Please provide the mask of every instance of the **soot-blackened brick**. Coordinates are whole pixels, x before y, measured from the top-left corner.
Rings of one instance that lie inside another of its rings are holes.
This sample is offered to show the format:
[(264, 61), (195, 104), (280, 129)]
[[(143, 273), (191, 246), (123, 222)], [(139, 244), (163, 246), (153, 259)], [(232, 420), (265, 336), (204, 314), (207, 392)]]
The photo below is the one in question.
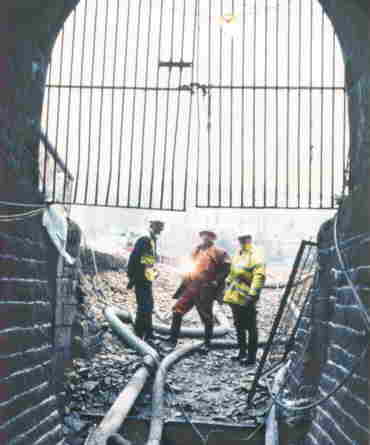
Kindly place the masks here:
[(24, 302), (0, 302), (0, 312), (1, 312), (7, 315), (0, 322), (1, 329), (7, 329), (17, 327), (28, 327), (33, 326), (35, 322), (40, 323), (48, 323), (52, 318), (52, 309), (50, 303), (42, 302), (22, 303)]
[(42, 300), (49, 300), (49, 289), (47, 281), (38, 279), (30, 280), (15, 279), (9, 280), (0, 277), (0, 296), (3, 301), (24, 301), (28, 302)]
[(55, 445), (61, 437), (61, 432), (54, 431), (54, 433), (50, 435), (49, 433), (52, 432), (56, 425), (60, 419), (57, 411), (54, 411), (45, 419), (39, 424), (35, 426), (25, 433), (19, 436), (9, 443), (9, 445), (27, 445), (35, 443), (40, 438), (44, 437), (44, 443), (50, 442), (48, 443)]
[(57, 409), (56, 397), (52, 396), (42, 401), (40, 404), (30, 406), (16, 417), (13, 418), (0, 426), (0, 432), (3, 432), (5, 436), (9, 438), (9, 439), (14, 438), (19, 434), (26, 431), (30, 429), (30, 426), (36, 425), (44, 419), (50, 416), (50, 414)]
[(43, 261), (46, 255), (46, 249), (44, 244), (40, 242), (36, 242), (29, 239), (19, 237), (10, 235), (0, 231), (0, 253), (3, 254), (12, 255), (16, 257), (30, 258)]
[(50, 323), (44, 324), (44, 325), (31, 328), (14, 328), (0, 332), (0, 350), (2, 355), (4, 356), (25, 351), (34, 348), (38, 348), (46, 344), (52, 343), (52, 329)]
[(0, 409), (2, 410), (2, 422), (4, 423), (17, 416), (26, 408), (24, 407), (30, 407), (34, 405), (37, 405), (50, 396), (50, 385), (48, 381), (43, 382), (35, 387), (29, 386), (24, 393), (19, 391), (8, 400), (0, 405)]
[(51, 345), (45, 345), (40, 348), (34, 348), (20, 353), (14, 354), (10, 356), (0, 356), (0, 379), (10, 376), (13, 373), (20, 370), (35, 366), (38, 364), (46, 362), (51, 357), (53, 353), (53, 349)]

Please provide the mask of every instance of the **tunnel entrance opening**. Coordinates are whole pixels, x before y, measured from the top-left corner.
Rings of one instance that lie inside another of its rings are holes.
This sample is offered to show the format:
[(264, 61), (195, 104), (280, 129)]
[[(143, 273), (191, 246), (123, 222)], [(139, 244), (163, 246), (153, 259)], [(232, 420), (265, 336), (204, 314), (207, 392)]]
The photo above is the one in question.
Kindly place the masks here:
[[(67, 23), (56, 46), (61, 62), (51, 63), (44, 114), (45, 139), (42, 166), (44, 174), (41, 187), (53, 202), (76, 205), (181, 211), (187, 210), (189, 203), (197, 208), (258, 209), (335, 209), (347, 185), (347, 157), (349, 137), (343, 63), (336, 35), (323, 10), (317, 2), (305, 3), (267, 2), (260, 11), (256, 0), (250, 8), (244, 2), (237, 6), (230, 2), (231, 12), (211, 6), (202, 10), (198, 2), (183, 3), (183, 9), (166, 11), (162, 1), (160, 12), (140, 2), (127, 3), (124, 26), (112, 16), (111, 2), (97, 4), (89, 20), (87, 0)], [(87, 64), (87, 73), (75, 61), (80, 50), (83, 68), (85, 54), (90, 52), (91, 65)], [(83, 43), (75, 44), (80, 19), (83, 24)], [(150, 33), (143, 37), (145, 25), (151, 30), (157, 26), (157, 36)], [(92, 47), (87, 43), (89, 31), (93, 37)], [(107, 68), (109, 58), (113, 59), (113, 68)], [(119, 83), (119, 69), (123, 69), (123, 79)], [(120, 45), (125, 57), (119, 61)], [(78, 119), (74, 119), (72, 110), (78, 110)], [(315, 67), (315, 57), (318, 53), (320, 62)], [(103, 44), (99, 49), (99, 28)], [(116, 3), (117, 18), (121, 7)], [(299, 61), (296, 67), (292, 61), (295, 57)], [(115, 34), (109, 35), (109, 29), (115, 29)], [(279, 61), (286, 58), (286, 66)]]

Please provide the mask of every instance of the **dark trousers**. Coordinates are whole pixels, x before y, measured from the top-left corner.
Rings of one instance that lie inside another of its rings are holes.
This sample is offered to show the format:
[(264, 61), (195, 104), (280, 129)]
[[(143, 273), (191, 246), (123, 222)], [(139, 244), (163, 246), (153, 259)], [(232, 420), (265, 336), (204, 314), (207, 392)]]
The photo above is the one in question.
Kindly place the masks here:
[(248, 331), (248, 358), (254, 360), (255, 360), (258, 346), (257, 314), (257, 312), (254, 303), (247, 306), (243, 306), (235, 304), (230, 304), (232, 310), (234, 323), (236, 330), (239, 349), (241, 354), (245, 354), (247, 349), (246, 338), (246, 331)]
[(154, 304), (153, 298), (152, 285), (150, 282), (145, 282), (141, 283), (137, 283), (135, 286), (135, 289), (137, 305), (137, 311), (134, 329), (137, 336), (141, 338), (150, 338), (153, 334), (152, 316)]
[(193, 281), (187, 286), (179, 299), (173, 308), (174, 316), (181, 317), (190, 311), (195, 305), (205, 329), (205, 343), (209, 345), (213, 335), (214, 322), (213, 321), (213, 306), (215, 298), (215, 290), (213, 287), (209, 286), (202, 282)]

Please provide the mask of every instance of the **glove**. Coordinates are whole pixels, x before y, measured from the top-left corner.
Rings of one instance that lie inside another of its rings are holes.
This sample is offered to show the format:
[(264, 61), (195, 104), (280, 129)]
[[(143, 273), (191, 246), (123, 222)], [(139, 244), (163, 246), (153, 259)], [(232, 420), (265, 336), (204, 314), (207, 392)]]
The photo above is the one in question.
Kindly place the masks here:
[(246, 305), (250, 305), (255, 303), (256, 297), (252, 295), (249, 294), (245, 296), (245, 303)]

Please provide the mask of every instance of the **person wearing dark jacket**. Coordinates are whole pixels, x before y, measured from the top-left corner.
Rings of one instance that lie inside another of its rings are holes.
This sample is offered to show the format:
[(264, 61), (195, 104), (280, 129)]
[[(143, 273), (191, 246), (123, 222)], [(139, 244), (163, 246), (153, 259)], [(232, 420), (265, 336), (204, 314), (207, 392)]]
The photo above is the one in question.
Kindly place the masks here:
[(152, 320), (152, 314), (154, 306), (152, 286), (153, 281), (157, 278), (158, 274), (155, 265), (157, 258), (157, 239), (164, 228), (164, 223), (160, 221), (150, 221), (150, 227), (149, 234), (141, 237), (136, 241), (134, 248), (130, 255), (127, 271), (129, 280), (128, 289), (135, 287), (135, 291), (137, 304), (137, 313), (134, 328), (137, 336), (146, 340), (154, 339)]

